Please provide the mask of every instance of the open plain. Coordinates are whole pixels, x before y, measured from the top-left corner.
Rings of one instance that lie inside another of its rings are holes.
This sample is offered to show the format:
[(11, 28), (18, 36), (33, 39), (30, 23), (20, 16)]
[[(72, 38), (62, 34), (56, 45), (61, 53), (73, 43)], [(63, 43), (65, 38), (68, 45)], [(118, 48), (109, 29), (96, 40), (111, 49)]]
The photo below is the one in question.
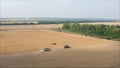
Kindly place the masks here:
[[(29, 25), (28, 28), (26, 24), (26, 26), (0, 26), (0, 30), (2, 30), (0, 33), (0, 67), (74, 67), (72, 68), (77, 67), (117, 67), (119, 68), (120, 64), (120, 53), (120, 42), (118, 41), (109, 40), (91, 37), (80, 35), (71, 34), (67, 33), (59, 32), (48, 30), (45, 29), (47, 28), (57, 28), (62, 26), (62, 24), (58, 25), (57, 24), (54, 24), (50, 25), (40, 25), (42, 26), (36, 25)], [(45, 48), (49, 48), (52, 50), (48, 52), (44, 52), (43, 49)], [(64, 50), (64, 45), (68, 44), (71, 48), (65, 49)], [(52, 43), (56, 43), (56, 45), (52, 45)], [(42, 29), (43, 27), (44, 29)]]

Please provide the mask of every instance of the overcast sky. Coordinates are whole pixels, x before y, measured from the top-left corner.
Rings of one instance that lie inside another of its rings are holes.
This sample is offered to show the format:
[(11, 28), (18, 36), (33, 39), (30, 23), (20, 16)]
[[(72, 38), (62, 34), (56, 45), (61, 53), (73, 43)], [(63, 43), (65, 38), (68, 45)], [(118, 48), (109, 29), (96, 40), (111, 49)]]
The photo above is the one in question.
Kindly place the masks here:
[(11, 18), (12, 16), (12, 18), (31, 17), (51, 17), (68, 18), (100, 18), (113, 19), (117, 19), (119, 18), (119, 14), (120, 10), (119, 11), (120, 6), (119, 8), (120, 3), (119, 0), (0, 0), (0, 17), (3, 18), (9, 18), (7, 17)]

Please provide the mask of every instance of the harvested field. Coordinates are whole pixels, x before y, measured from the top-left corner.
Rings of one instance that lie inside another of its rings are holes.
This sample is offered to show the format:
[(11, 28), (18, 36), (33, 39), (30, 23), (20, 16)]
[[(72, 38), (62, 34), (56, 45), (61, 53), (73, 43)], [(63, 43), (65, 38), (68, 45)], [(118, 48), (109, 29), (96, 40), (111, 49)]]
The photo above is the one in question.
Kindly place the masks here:
[[(20, 30), (13, 31), (9, 30), (4, 32), (0, 32), (0, 67), (40, 67), (80, 67), (119, 67), (120, 63), (119, 61), (120, 53), (119, 55), (120, 47), (120, 42), (116, 41), (102, 39), (85, 36), (58, 32), (53, 31), (44, 29), (42, 30), (38, 30), (32, 29), (34, 30), (29, 30), (23, 31), (25, 30), (18, 31)], [(28, 28), (24, 26), (16, 27), (18, 26), (11, 27), (13, 26), (7, 26), (7, 29), (11, 29), (9, 28), (15, 29), (20, 28), (18, 29), (26, 28)], [(43, 52), (44, 47), (45, 48), (49, 48), (52, 50), (48, 52)], [(65, 49), (64, 50), (64, 45), (68, 45), (72, 48)], [(0, 29), (4, 28), (4, 26), (0, 27)], [(52, 45), (52, 43), (56, 43), (56, 45)], [(36, 28), (37, 27), (31, 26), (32, 28)], [(50, 27), (51, 29), (51, 26)]]
[(58, 28), (62, 27), (62, 24), (42, 24), (38, 25), (9, 25), (11, 26), (8, 25), (4, 26), (0, 26), (0, 30), (29, 30), (42, 29), (47, 29), (54, 28)]

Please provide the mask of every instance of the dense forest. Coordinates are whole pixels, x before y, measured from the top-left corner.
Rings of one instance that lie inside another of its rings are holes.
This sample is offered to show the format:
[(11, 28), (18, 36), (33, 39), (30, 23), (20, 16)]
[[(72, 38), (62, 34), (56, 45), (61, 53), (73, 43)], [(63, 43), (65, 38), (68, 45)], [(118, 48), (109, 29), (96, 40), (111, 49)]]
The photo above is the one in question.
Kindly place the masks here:
[(77, 24), (69, 24), (67, 23), (63, 25), (62, 30), (64, 31), (77, 33), (84, 34), (87, 36), (87, 35), (92, 36), (100, 37), (108, 39), (111, 39), (120, 40), (120, 26), (118, 25), (103, 25), (101, 24), (97, 25), (83, 24), (82, 25), (80, 24), (75, 23)]

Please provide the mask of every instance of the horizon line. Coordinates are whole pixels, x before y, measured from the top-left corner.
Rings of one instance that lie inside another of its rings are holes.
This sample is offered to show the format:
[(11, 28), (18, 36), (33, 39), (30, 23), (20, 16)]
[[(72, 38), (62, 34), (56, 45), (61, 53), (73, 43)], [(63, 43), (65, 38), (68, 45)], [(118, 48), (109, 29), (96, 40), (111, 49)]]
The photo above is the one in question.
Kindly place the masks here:
[(120, 20), (120, 18), (91, 18), (79, 17), (0, 17), (0, 19), (4, 18), (8, 18), (11, 19), (9, 18), (13, 19), (17, 18), (15, 19), (20, 19), (29, 18), (27, 19), (32, 18), (74, 18), (78, 19), (76, 18), (88, 19), (115, 19)]

